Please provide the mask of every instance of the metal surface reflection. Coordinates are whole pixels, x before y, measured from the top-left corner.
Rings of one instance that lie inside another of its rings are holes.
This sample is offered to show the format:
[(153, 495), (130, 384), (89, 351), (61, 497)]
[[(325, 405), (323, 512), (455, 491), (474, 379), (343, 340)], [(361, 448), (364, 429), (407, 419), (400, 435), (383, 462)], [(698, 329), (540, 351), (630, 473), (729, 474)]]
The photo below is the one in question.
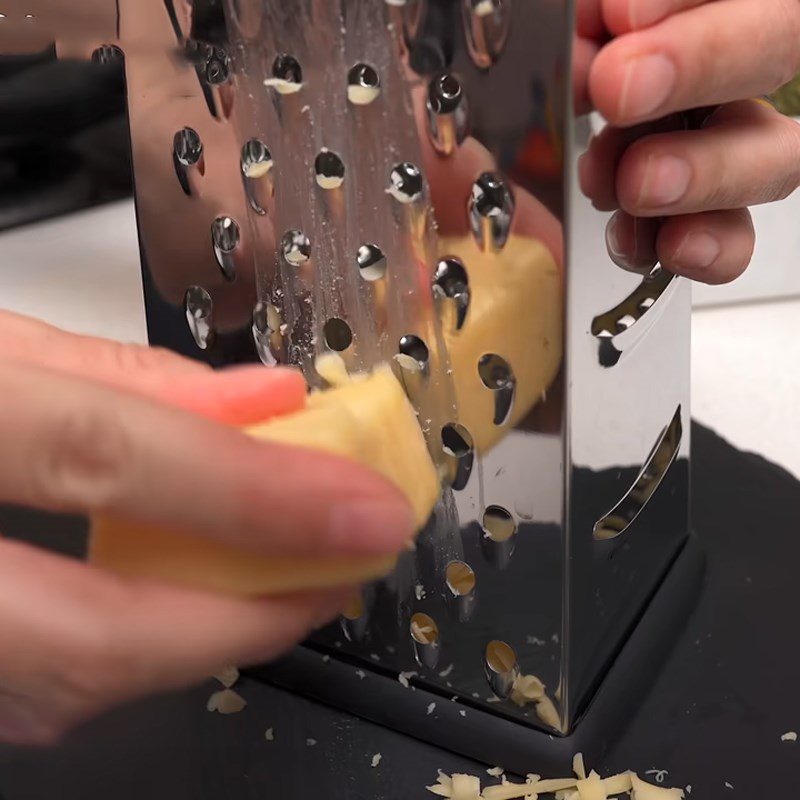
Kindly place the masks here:
[[(315, 358), (333, 348), (354, 371), (390, 362), (410, 395), (447, 488), (414, 556), (406, 557), (388, 583), (369, 589), (369, 603), (314, 639), (316, 646), (383, 672), (420, 671), (415, 684), (529, 726), (564, 733), (574, 726), (687, 535), (689, 290), (683, 282), (653, 270), (652, 248), (619, 218), (607, 236), (608, 215), (595, 211), (578, 187), (576, 158), (589, 144), (590, 122), (572, 115), (568, 60), (574, 27), (568, 5), (541, 0), (452, 0), (407, 2), (271, 0), (93, 0), (82, 3), (28, 0), (35, 22), (12, 12), (0, 26), (0, 52), (33, 53), (53, 48), (58, 56), (102, 63), (124, 52), (148, 322), (152, 341), (217, 365), (250, 360), (299, 364), (316, 387)], [(582, 166), (599, 186), (614, 173), (596, 157)], [(548, 710), (538, 712), (513, 685), (522, 676)], [(612, 555), (595, 526), (623, 533)], [(660, 447), (652, 444), (678, 411)]]

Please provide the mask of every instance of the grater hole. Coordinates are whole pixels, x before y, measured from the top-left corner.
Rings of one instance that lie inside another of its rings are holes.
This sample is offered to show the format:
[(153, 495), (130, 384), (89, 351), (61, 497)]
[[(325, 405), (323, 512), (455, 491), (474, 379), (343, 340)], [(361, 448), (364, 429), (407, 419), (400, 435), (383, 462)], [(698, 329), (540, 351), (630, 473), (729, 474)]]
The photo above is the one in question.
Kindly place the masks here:
[(268, 366), (276, 366), (280, 361), (280, 349), (276, 344), (275, 338), (280, 336), (279, 332), (282, 324), (280, 311), (273, 305), (260, 300), (255, 306), (253, 312), (253, 321), (252, 330), (257, 353), (262, 363)]
[(308, 237), (302, 232), (298, 230), (291, 230), (286, 232), (282, 238), (281, 245), (281, 251), (284, 258), (287, 263), (293, 266), (300, 266), (306, 263), (310, 259), (311, 253), (311, 243)]
[(507, 361), (500, 356), (495, 354), (485, 354), (479, 361), (478, 369), (480, 378), (485, 387), (493, 391), (498, 391), (506, 389), (514, 384), (514, 377), (510, 366)]
[(504, 424), (508, 421), (513, 407), (516, 388), (516, 380), (512, 370), (507, 361), (497, 354), (485, 354), (478, 362), (478, 374), (483, 385), (494, 393), (494, 424), (499, 426)]
[(105, 65), (124, 62), (124, 53), (117, 45), (103, 45), (92, 51), (91, 60), (93, 63)]
[(388, 192), (400, 203), (407, 204), (417, 201), (422, 197), (423, 189), (423, 180), (422, 175), (418, 167), (410, 162), (402, 162), (393, 168), (390, 175), (390, 185)]
[(429, 615), (422, 613), (417, 613), (412, 616), (410, 627), (410, 632), (413, 640), (423, 646), (434, 646), (438, 644), (439, 640), (439, 629), (437, 623)]
[(363, 597), (359, 594), (350, 599), (342, 613), (342, 616), (346, 619), (352, 621), (359, 619), (364, 615), (364, 606)]
[(243, 175), (247, 178), (255, 180), (264, 177), (270, 173), (274, 165), (271, 153), (265, 144), (257, 139), (251, 139), (244, 146), (241, 153), (241, 167)]
[(463, 92), (461, 84), (455, 76), (449, 73), (443, 73), (432, 80), (429, 86), (429, 100), (432, 111), (437, 114), (449, 114), (456, 110), (461, 103)]
[(385, 275), (387, 267), (387, 261), (384, 253), (379, 247), (373, 244), (364, 244), (359, 248), (357, 256), (357, 262), (360, 275), (364, 280), (372, 282), (382, 279)]
[(508, 644), (500, 640), (493, 640), (487, 645), (485, 653), (486, 666), (488, 670), (499, 675), (512, 675), (518, 668), (518, 662), (515, 650)]
[(339, 318), (331, 318), (325, 323), (324, 332), (325, 341), (328, 348), (336, 352), (342, 352), (348, 349), (351, 345), (353, 341), (353, 334), (351, 329), (347, 322)]
[(464, 426), (457, 423), (450, 423), (442, 428), (442, 435), (443, 449), (446, 454), (458, 458), (462, 458), (471, 455), (474, 451), (474, 444), (472, 436)]
[(207, 350), (213, 342), (212, 316), (213, 312), (213, 302), (209, 293), (203, 288), (199, 286), (192, 286), (187, 291), (184, 298), (184, 309), (188, 326), (197, 347), (202, 350)]
[(345, 164), (339, 155), (332, 151), (323, 148), (317, 156), (315, 160), (315, 171), (316, 181), (319, 186), (326, 190), (331, 190), (338, 189), (343, 184), (345, 176)]
[(439, 261), (434, 277), (433, 291), (436, 298), (452, 300), (455, 308), (455, 327), (458, 331), (464, 326), (470, 302), (469, 277), (463, 264), (458, 258), (448, 257)]
[(196, 165), (201, 160), (203, 153), (203, 146), (202, 141), (198, 133), (190, 127), (186, 127), (175, 133), (173, 140), (173, 150), (175, 158), (179, 164), (185, 167), (190, 167)]
[(455, 597), (464, 597), (473, 593), (476, 586), (476, 577), (474, 571), (467, 563), (460, 561), (453, 561), (448, 564), (445, 576), (447, 585), (449, 589)]
[(505, 181), (498, 174), (486, 172), (482, 174), (473, 186), (468, 207), (469, 221), (471, 229), (479, 247), (485, 252), (494, 252), (502, 248), (506, 243), (510, 234), (515, 207), (515, 202), (512, 194)]
[(511, 513), (503, 507), (496, 505), (492, 505), (487, 507), (484, 513), (482, 526), (486, 536), (494, 542), (505, 542), (510, 540), (517, 532), (517, 525)]
[(240, 230), (237, 222), (228, 216), (215, 218), (211, 228), (213, 247), (218, 264), (226, 280), (233, 281), (237, 275), (233, 255), (240, 242)]
[(519, 673), (519, 667), (516, 652), (509, 644), (500, 640), (493, 640), (488, 643), (485, 652), (485, 671), (490, 687), (498, 698), (507, 698), (511, 692)]
[(283, 53), (277, 56), (272, 67), (272, 78), (265, 81), (266, 85), (274, 87), (280, 94), (290, 94), (296, 92), (302, 87), (303, 79), (303, 71), (299, 62), (293, 55)]
[(427, 370), (429, 361), (429, 350), (426, 344), (420, 337), (413, 335), (407, 335), (400, 338), (399, 346), (399, 352), (395, 359), (402, 369), (412, 372), (423, 372)]
[(348, 72), (348, 100), (355, 105), (367, 105), (375, 101), (379, 95), (381, 83), (379, 74), (373, 66), (363, 63), (357, 63)]
[(511, 17), (510, 0), (463, 0), (468, 49), (473, 62), (481, 69), (488, 69), (501, 55), (505, 47), (509, 34)]

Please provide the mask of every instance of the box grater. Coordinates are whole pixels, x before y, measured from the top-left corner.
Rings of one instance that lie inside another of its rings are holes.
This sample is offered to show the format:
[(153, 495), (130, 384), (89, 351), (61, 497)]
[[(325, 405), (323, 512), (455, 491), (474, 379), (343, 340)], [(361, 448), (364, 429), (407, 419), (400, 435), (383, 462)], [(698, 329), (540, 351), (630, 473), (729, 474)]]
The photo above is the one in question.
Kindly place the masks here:
[[(269, 679), (460, 752), (520, 770), (563, 760), (579, 745), (589, 752), (601, 749), (635, 704), (636, 688), (648, 685), (674, 629), (687, 612), (700, 562), (688, 536), (690, 287), (643, 257), (634, 272), (614, 265), (604, 241), (608, 215), (595, 211), (578, 189), (576, 162), (589, 140), (593, 120), (573, 114), (571, 53), (575, 32), (572, 4), (558, 0), (100, 0), (76, 4), (51, 0), (18, 0), (0, 21), (0, 53), (51, 51), (60, 58), (91, 59), (101, 69), (125, 62), (143, 276), (150, 341), (218, 366), (256, 360), (300, 365), (314, 388), (325, 385), (318, 358), (334, 354), (355, 372), (389, 361), (413, 402), (446, 488), (414, 552), (405, 553), (391, 578), (368, 588), (343, 618), (284, 661), (260, 671)], [(542, 271), (539, 283), (527, 280), (527, 268)]]

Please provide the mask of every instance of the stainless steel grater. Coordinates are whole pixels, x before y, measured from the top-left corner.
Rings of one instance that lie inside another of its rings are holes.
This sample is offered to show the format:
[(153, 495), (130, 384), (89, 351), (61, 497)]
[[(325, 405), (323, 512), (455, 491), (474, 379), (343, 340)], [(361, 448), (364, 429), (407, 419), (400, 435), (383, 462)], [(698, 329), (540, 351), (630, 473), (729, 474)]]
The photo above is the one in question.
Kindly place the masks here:
[[(637, 271), (621, 270), (609, 257), (604, 239), (608, 216), (594, 210), (578, 189), (576, 163), (597, 121), (572, 113), (573, 8), (562, 0), (98, 0), (79, 5), (53, 0), (18, 0), (0, 21), (0, 53), (52, 50), (57, 57), (125, 62), (143, 275), (151, 341), (216, 365), (255, 360), (300, 365), (315, 388), (325, 385), (318, 358), (336, 353), (353, 372), (388, 361), (407, 390), (447, 487), (414, 552), (405, 554), (392, 578), (364, 590), (361, 604), (268, 675), (282, 683), (472, 755), (507, 754), (506, 767), (586, 731), (605, 740), (591, 716), (624, 717), (626, 686), (648, 681), (671, 627), (685, 614), (698, 559), (688, 553), (689, 359), (690, 287), (643, 258)], [(540, 290), (527, 283), (522, 265), (549, 263)]]

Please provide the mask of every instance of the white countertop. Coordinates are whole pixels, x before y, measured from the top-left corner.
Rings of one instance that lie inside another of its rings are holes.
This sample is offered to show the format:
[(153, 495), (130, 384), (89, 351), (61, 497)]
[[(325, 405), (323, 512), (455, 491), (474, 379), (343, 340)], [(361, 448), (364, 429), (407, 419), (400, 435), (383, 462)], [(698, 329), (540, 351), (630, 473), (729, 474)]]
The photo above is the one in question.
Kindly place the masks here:
[[(0, 235), (0, 303), (3, 307), (39, 317), (70, 330), (133, 342), (146, 342), (146, 337), (136, 231), (132, 202), (123, 202)], [(758, 452), (800, 477), (800, 425), (797, 418), (800, 393), (800, 299), (696, 308), (693, 327), (693, 416), (741, 449)], [(772, 269), (769, 265), (757, 262), (752, 269)], [(784, 263), (775, 265), (776, 275), (786, 268)], [(708, 302), (709, 290), (702, 290), (703, 303)]]

